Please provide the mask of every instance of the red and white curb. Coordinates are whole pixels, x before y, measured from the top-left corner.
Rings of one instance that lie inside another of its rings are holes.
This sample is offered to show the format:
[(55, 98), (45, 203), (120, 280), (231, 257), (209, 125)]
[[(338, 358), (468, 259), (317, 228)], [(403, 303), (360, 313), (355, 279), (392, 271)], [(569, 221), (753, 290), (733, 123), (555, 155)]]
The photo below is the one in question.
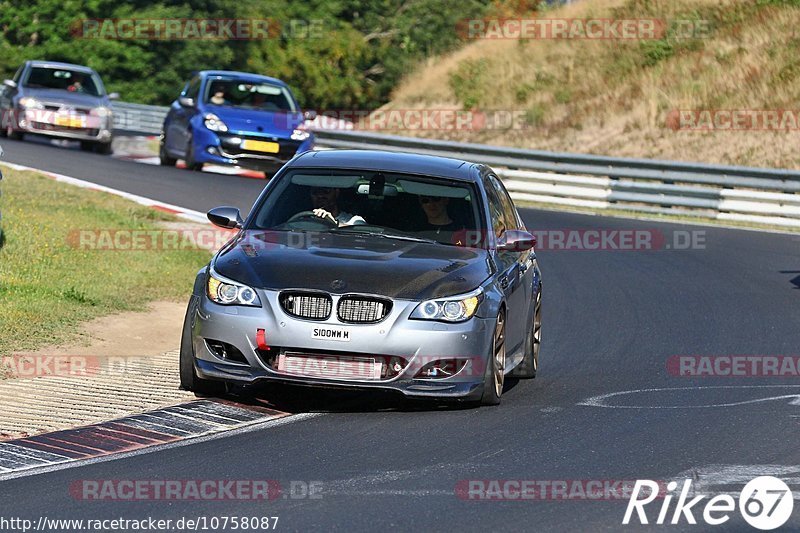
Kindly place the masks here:
[(223, 400), (198, 400), (154, 410), (106, 422), (7, 441), (0, 442), (0, 480), (36, 473), (77, 466), (84, 463), (123, 457), (173, 446), (180, 443), (186, 444), (245, 430), (261, 428), (267, 423), (290, 417), (294, 419), (307, 418), (302, 415), (296, 415), (259, 406), (245, 405)]

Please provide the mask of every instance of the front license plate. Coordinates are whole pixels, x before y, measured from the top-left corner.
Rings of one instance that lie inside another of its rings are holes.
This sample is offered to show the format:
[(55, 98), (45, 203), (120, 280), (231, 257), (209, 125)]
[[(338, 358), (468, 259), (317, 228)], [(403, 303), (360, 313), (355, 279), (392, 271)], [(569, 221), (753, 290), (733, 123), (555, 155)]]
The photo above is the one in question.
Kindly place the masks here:
[(382, 363), (372, 358), (358, 358), (346, 356), (318, 356), (296, 355), (287, 353), (278, 355), (278, 370), (284, 373), (310, 377), (317, 377), (333, 379), (361, 379), (376, 380), (381, 378)]
[(280, 148), (279, 144), (275, 142), (260, 141), (252, 140), (244, 140), (242, 143), (242, 148), (247, 150), (270, 153), (278, 153)]
[(55, 119), (55, 125), (60, 126), (74, 128), (81, 128), (85, 126), (84, 120), (80, 117), (56, 116)]
[(316, 327), (312, 329), (312, 339), (319, 339), (346, 342), (350, 342), (351, 338), (350, 331), (346, 329), (340, 328)]

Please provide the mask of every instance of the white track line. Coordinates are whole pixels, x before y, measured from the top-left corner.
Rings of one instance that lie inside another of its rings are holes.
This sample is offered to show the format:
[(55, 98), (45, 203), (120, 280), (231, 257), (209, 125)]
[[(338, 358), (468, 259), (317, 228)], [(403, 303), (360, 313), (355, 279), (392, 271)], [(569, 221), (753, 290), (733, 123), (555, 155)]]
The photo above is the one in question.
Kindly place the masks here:
[(125, 198), (141, 205), (166, 211), (172, 212), (177, 216), (198, 223), (210, 223), (204, 213), (173, 205), (123, 191), (76, 178), (39, 169), (22, 165), (12, 163), (2, 162), (0, 166), (2, 166), (21, 171), (32, 171), (40, 173), (57, 181), (73, 185), (82, 188), (101, 191)]

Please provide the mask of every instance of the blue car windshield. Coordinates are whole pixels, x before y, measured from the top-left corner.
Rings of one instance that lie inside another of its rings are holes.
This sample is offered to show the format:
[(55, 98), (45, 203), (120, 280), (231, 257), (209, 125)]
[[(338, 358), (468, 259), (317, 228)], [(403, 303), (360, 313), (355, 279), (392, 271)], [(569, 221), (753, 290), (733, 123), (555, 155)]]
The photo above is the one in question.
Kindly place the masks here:
[(297, 109), (293, 99), (286, 88), (266, 82), (255, 83), (251, 81), (231, 78), (212, 79), (207, 85), (203, 101), (208, 104), (265, 111), (295, 113)]
[(26, 79), (22, 82), (23, 87), (50, 89), (58, 89), (93, 96), (101, 96), (103, 93), (103, 88), (96, 74), (72, 70), (64, 68), (38, 67), (32, 67), (29, 72)]

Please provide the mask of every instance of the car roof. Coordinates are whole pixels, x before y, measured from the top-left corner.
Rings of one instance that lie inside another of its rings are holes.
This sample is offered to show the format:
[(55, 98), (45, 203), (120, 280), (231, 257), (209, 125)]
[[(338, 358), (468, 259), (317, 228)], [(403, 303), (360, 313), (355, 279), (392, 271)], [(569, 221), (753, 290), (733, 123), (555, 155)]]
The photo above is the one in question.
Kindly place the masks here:
[(306, 152), (288, 162), (287, 167), (351, 169), (406, 173), (440, 177), (473, 182), (477, 181), (480, 173), (476, 171), (479, 165), (462, 160), (436, 156), (375, 150), (324, 150)]
[(67, 69), (76, 70), (88, 73), (95, 73), (94, 69), (90, 67), (82, 65), (59, 62), (40, 60), (32, 60), (27, 63), (33, 67), (58, 68), (63, 68)]
[(232, 76), (261, 81), (269, 82), (278, 85), (286, 87), (288, 85), (281, 80), (267, 76), (258, 74), (238, 71), (212, 70), (206, 70), (198, 72), (198, 74), (203, 77), (216, 76)]

